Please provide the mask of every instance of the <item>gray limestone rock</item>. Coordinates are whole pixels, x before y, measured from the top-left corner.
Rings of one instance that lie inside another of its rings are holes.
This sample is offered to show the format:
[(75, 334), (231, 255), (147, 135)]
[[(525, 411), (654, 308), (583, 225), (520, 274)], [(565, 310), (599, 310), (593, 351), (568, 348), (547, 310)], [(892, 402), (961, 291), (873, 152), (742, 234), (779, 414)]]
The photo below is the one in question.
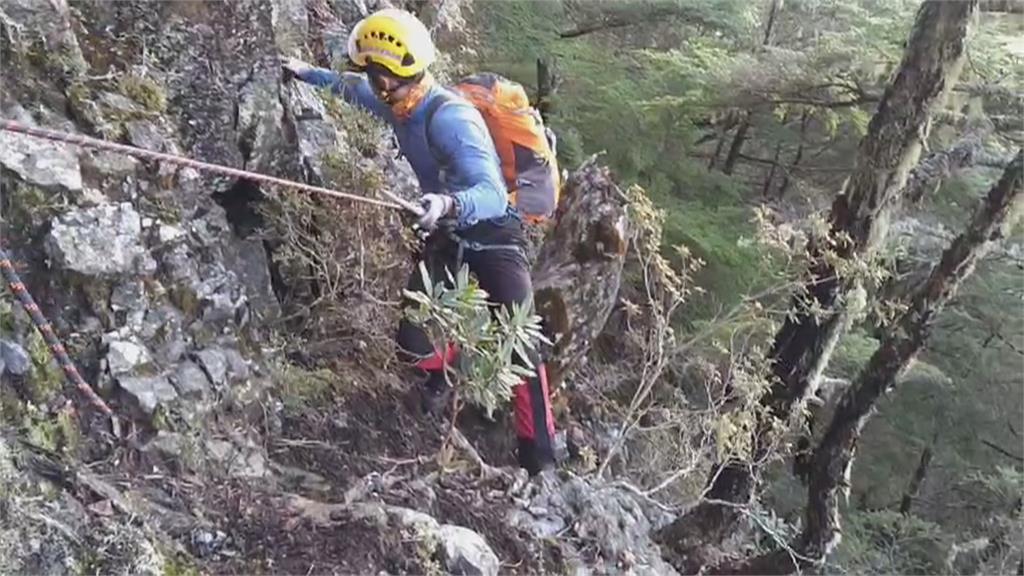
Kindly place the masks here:
[(136, 273), (150, 273), (155, 270), (156, 264), (141, 243), (141, 218), (129, 202), (116, 205), (107, 204), (84, 209), (73, 210), (54, 219), (45, 246), (48, 254), (58, 267), (93, 276), (111, 276)]
[(482, 576), (495, 576), (499, 573), (500, 563), (498, 558), (481, 535), (464, 527), (447, 524), (441, 524), (432, 516), (412, 509), (375, 503), (358, 503), (352, 505), (351, 511), (355, 517), (372, 520), (383, 529), (394, 529), (398, 528), (411, 529), (422, 542), (436, 544), (445, 564), (446, 571), (451, 574)]
[(138, 406), (145, 415), (152, 415), (157, 407), (174, 401), (178, 396), (174, 388), (166, 377), (162, 376), (155, 377), (122, 377), (117, 379), (118, 387), (128, 396), (129, 400)]
[(106, 360), (110, 374), (116, 376), (124, 374), (128, 374), (139, 368), (149, 364), (152, 360), (150, 353), (144, 346), (130, 341), (112, 341), (109, 345)]
[(444, 549), (445, 564), (450, 573), (471, 576), (495, 576), (499, 573), (500, 561), (481, 535), (466, 528), (448, 524), (440, 526), (438, 535)]
[(173, 152), (175, 147), (159, 130), (152, 122), (141, 120), (127, 122), (125, 126), (129, 141), (135, 146), (158, 152)]
[(250, 377), (250, 373), (249, 364), (240, 352), (232, 348), (223, 349), (225, 358), (227, 362), (229, 378), (233, 381), (243, 381)]
[(0, 135), (0, 165), (16, 173), (22, 180), (47, 189), (60, 189), (71, 192), (78, 192), (82, 190), (82, 180), (80, 164), (76, 150), (69, 145), (10, 132), (4, 130)]
[(197, 365), (193, 362), (189, 361), (185, 361), (180, 364), (175, 372), (171, 377), (172, 382), (181, 396), (185, 398), (201, 398), (210, 392), (210, 384), (206, 373)]
[[(247, 299), (252, 305), (259, 317), (266, 319), (274, 318), (280, 314), (280, 306), (273, 292), (270, 275), (269, 258), (261, 240), (253, 238), (244, 240), (236, 240), (222, 245), (222, 251), (225, 267), (234, 273), (244, 287)], [(236, 306), (231, 302), (231, 314), (235, 312)]]
[(208, 456), (215, 461), (227, 466), (228, 474), (235, 477), (264, 477), (268, 472), (265, 458), (258, 450), (252, 447), (246, 448), (240, 448), (230, 441), (215, 439), (208, 439), (205, 444)]
[(196, 352), (194, 355), (215, 387), (221, 387), (226, 383), (226, 379), (228, 366), (226, 357), (223, 351), (218, 348), (209, 348)]
[[(673, 574), (677, 573), (662, 558), (659, 548), (650, 538), (651, 532), (673, 520), (671, 515), (653, 506), (626, 489), (599, 483), (592, 483), (571, 475), (564, 479), (545, 472), (534, 485), (536, 492), (524, 506), (511, 509), (507, 516), (509, 524), (539, 538), (548, 538), (568, 527), (573, 538), (565, 539), (562, 546), (570, 546), (574, 538), (585, 541), (597, 555), (588, 562), (611, 562), (609, 566), (587, 566), (599, 572), (610, 570), (621, 560), (628, 560), (632, 574)], [(581, 551), (569, 550), (571, 556), (581, 555)]]
[(20, 345), (14, 342), (6, 341), (0, 341), (0, 360), (5, 366), (0, 372), (7, 371), (6, 372), (16, 376), (24, 376), (30, 371), (32, 364), (31, 358), (27, 351)]

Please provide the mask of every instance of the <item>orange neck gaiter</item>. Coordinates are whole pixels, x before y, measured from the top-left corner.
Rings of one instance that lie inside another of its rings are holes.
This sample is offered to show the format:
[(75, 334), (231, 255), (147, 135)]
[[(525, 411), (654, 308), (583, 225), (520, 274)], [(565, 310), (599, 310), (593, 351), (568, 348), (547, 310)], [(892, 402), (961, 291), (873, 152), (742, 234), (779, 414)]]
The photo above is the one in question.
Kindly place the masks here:
[(411, 88), (407, 96), (397, 103), (393, 104), (391, 108), (393, 113), (397, 119), (404, 121), (408, 119), (427, 93), (434, 83), (433, 77), (428, 73), (418, 83)]

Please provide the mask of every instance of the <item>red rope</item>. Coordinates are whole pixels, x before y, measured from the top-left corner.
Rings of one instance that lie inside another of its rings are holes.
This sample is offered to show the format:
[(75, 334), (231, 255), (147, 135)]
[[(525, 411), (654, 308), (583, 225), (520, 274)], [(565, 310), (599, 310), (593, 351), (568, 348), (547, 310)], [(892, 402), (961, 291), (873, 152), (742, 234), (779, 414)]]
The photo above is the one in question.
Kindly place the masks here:
[(22, 306), (26, 311), (69, 381), (73, 384), (85, 395), (89, 402), (106, 415), (113, 417), (113, 412), (109, 407), (84, 380), (68, 355), (65, 348), (57, 337), (51, 325), (42, 314), (39, 308), (14, 269), (13, 265), (6, 251), (0, 246), (0, 273), (5, 279), (11, 291), (18, 299)]

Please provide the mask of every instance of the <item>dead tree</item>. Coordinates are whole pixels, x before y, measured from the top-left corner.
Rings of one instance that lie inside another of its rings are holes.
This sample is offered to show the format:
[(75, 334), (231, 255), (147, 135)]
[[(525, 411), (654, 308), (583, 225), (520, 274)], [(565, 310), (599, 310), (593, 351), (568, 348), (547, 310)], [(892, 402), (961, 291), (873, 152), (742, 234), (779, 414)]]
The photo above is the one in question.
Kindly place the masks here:
[(532, 271), (537, 313), (544, 319), (545, 332), (553, 339), (554, 347), (546, 362), (551, 387), (555, 387), (572, 367), (582, 359), (608, 319), (617, 298), (631, 228), (626, 211), (628, 199), (615, 183), (607, 169), (590, 159), (571, 175), (562, 192), (555, 226), (546, 237)]
[(932, 460), (934, 447), (937, 441), (938, 435), (937, 430), (932, 439), (931, 443), (923, 448), (918, 464), (910, 481), (907, 488), (902, 497), (899, 510), (902, 515), (909, 515), (920, 491), (921, 486), (927, 474)]
[(821, 565), (841, 540), (839, 499), (850, 487), (850, 474), (860, 434), (883, 394), (893, 391), (901, 374), (909, 367), (928, 340), (934, 321), (981, 259), (999, 242), (1007, 237), (1024, 204), (1024, 150), (1022, 148), (976, 211), (966, 230), (949, 245), (925, 282), (910, 295), (907, 310), (900, 315), (881, 339), (880, 345), (860, 372), (853, 386), (844, 393), (826, 433), (814, 452), (803, 532), (791, 550), (780, 550), (737, 565), (723, 567), (722, 573), (788, 574), (802, 568)]
[(907, 175), (916, 162), (929, 129), (929, 117), (941, 104), (949, 87), (956, 83), (963, 60), (967, 28), (978, 2), (949, 2), (928, 0), (920, 8), (898, 72), (886, 90), (860, 144), (856, 165), (842, 192), (834, 200), (829, 215), (830, 235), (811, 242), (809, 270), (803, 290), (794, 297), (793, 310), (775, 336), (771, 351), (773, 384), (761, 402), (752, 439), (753, 457), (749, 462), (729, 461), (713, 477), (706, 501), (662, 530), (659, 536), (678, 565), (689, 573), (706, 564), (705, 559), (732, 530), (741, 514), (737, 507), (750, 503), (762, 465), (778, 445), (777, 423), (789, 424), (816, 390), (821, 375), (850, 316), (843, 303), (858, 286), (857, 279), (841, 276), (836, 262), (870, 258), (887, 233), (888, 222), (898, 206)]

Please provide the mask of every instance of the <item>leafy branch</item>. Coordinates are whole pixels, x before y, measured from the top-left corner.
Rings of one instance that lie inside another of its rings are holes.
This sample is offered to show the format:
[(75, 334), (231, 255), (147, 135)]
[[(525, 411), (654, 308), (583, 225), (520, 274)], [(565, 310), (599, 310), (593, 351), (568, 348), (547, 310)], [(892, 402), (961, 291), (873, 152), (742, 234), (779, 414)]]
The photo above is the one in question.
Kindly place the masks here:
[(461, 396), (485, 410), (489, 418), (498, 406), (511, 399), (514, 387), (524, 379), (535, 375), (535, 368), (530, 358), (538, 342), (550, 343), (540, 330), (540, 317), (534, 314), (532, 296), (523, 303), (513, 303), (510, 309), (502, 306), (492, 310), (487, 300), (488, 295), (469, 274), (468, 267), (463, 265), (454, 277), (446, 268), (447, 282), (433, 283), (425, 264), (421, 263), (419, 268), (426, 291), (405, 290), (405, 295), (419, 305), (405, 309), (405, 314), (410, 321), (424, 329), (436, 349), (443, 350), (449, 345), (457, 347), (459, 354), (458, 367), (445, 366), (446, 378), (456, 386), (457, 397)]

